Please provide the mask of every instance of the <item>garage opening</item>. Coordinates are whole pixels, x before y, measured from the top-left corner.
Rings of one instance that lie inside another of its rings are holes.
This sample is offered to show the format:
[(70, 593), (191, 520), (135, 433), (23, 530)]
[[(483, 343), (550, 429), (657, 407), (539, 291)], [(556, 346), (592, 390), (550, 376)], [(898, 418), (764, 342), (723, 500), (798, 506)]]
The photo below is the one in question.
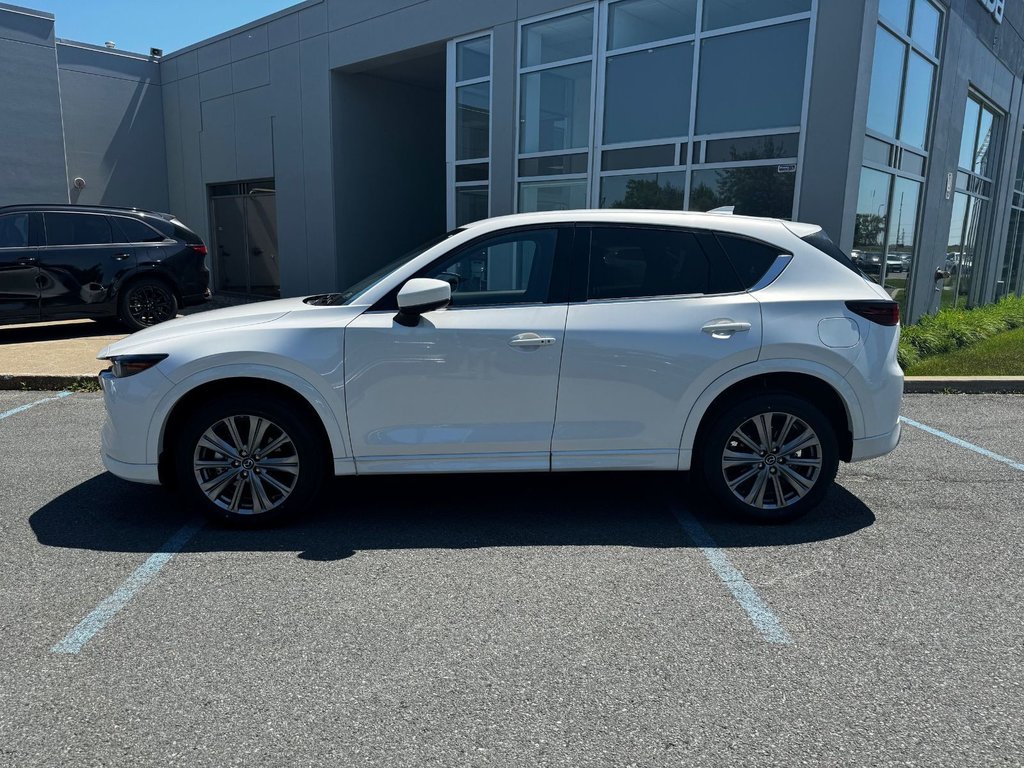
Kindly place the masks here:
[(342, 286), (352, 284), (414, 247), (446, 232), (445, 101), (445, 47), (442, 43), (332, 72), (332, 111), (336, 215), (339, 256), (339, 281)]

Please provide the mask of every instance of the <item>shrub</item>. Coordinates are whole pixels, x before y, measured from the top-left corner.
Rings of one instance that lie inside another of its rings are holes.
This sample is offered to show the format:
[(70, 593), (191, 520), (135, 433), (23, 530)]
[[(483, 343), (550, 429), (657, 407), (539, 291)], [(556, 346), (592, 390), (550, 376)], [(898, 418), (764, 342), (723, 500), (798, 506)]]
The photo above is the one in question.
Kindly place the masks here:
[(903, 369), (907, 370), (924, 358), (953, 351), (988, 338), (1004, 331), (1024, 327), (1024, 298), (1007, 297), (997, 303), (970, 309), (942, 309), (934, 315), (925, 316), (917, 324), (903, 328), (898, 353), (898, 361)]

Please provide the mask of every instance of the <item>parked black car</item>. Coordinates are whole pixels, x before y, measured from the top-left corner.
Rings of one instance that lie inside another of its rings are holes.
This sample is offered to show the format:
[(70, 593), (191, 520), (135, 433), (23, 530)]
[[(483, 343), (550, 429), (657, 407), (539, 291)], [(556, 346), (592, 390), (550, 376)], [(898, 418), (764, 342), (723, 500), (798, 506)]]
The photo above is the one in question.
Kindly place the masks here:
[(62, 205), (20, 205), (0, 207), (0, 323), (26, 322), (80, 318), (116, 318), (133, 331), (173, 318), (179, 307), (197, 304), (210, 299), (207, 247), (200, 238), (172, 215), (135, 209)]

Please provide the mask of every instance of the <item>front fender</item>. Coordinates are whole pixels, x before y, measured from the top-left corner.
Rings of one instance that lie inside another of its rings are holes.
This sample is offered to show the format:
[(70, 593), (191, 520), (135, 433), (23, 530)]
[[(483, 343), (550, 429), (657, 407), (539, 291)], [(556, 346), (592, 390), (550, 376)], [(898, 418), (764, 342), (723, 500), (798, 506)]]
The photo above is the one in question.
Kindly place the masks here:
[(854, 437), (864, 436), (864, 420), (862, 407), (854, 390), (847, 380), (833, 369), (821, 364), (805, 360), (780, 358), (757, 361), (731, 370), (717, 379), (703, 391), (691, 407), (683, 428), (679, 454), (679, 469), (685, 471), (690, 469), (694, 443), (701, 421), (714, 400), (728, 388), (745, 380), (772, 373), (804, 374), (820, 379), (833, 387), (844, 404)]
[(250, 378), (274, 382), (290, 388), (305, 399), (318, 415), (330, 441), (336, 472), (341, 474), (352, 461), (347, 442), (347, 430), (343, 401), (339, 394), (316, 374), (306, 377), (277, 365), (276, 361), (211, 363), (206, 359), (206, 367), (179, 380), (163, 397), (153, 413), (147, 440), (147, 463), (157, 464), (162, 449), (167, 421), (175, 405), (188, 393), (205, 384), (235, 378)]

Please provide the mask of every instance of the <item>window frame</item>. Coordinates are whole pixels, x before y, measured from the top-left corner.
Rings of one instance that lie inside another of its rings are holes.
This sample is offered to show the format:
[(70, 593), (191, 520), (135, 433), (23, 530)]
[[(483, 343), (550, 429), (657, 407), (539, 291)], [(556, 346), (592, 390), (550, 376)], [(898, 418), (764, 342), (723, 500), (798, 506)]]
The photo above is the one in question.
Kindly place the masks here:
[[(447, 229), (452, 230), (468, 222), (457, 222), (457, 207), (458, 193), (460, 189), (486, 190), (488, 199), (488, 217), (492, 215), (493, 197), (491, 186), (493, 171), (492, 165), (494, 132), (493, 110), (494, 106), (494, 43), (492, 30), (484, 30), (448, 40), (446, 54), (446, 212)], [(489, 91), (488, 108), (488, 154), (485, 158), (458, 159), (457, 114), (458, 109), (457, 98), (459, 88), (487, 82)], [(457, 63), (457, 49), (460, 44), (487, 38), (489, 53), (489, 70), (486, 76), (462, 80), (458, 80)], [(460, 166), (485, 164), (487, 168), (487, 181), (457, 181), (457, 171)]]

